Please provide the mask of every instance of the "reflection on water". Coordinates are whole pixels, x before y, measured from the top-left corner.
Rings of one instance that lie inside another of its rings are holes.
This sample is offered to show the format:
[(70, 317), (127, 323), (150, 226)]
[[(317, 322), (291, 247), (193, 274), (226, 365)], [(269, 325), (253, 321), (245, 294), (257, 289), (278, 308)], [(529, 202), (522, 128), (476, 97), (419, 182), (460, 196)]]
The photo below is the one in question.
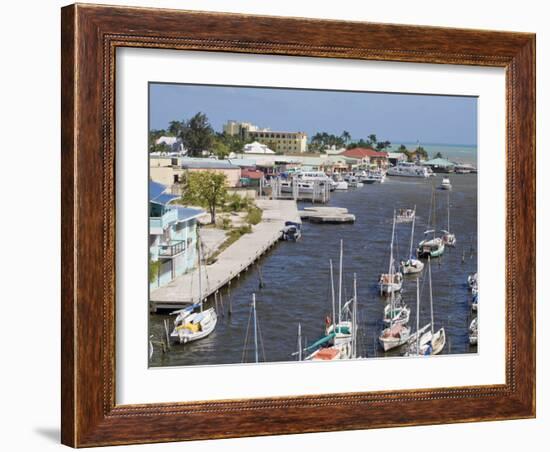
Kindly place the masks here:
[[(344, 299), (351, 297), (353, 272), (357, 274), (359, 307), (358, 354), (363, 357), (376, 357), (400, 354), (399, 350), (383, 353), (376, 340), (383, 326), (382, 315), (386, 300), (378, 295), (377, 282), (380, 273), (387, 271), (393, 208), (417, 206), (417, 222), (414, 243), (420, 242), (427, 225), (432, 185), (438, 186), (442, 177), (438, 176), (427, 180), (389, 177), (384, 184), (369, 185), (345, 192), (333, 193), (331, 205), (348, 208), (356, 217), (355, 224), (331, 225), (304, 223), (302, 239), (297, 243), (281, 242), (259, 261), (260, 269), (255, 265), (233, 282), (231, 290), (232, 315), (227, 314), (227, 292), (223, 289), (225, 313), (220, 312), (216, 330), (207, 338), (185, 345), (173, 345), (169, 353), (163, 354), (157, 348), (151, 361), (151, 366), (172, 366), (241, 363), (252, 293), (256, 293), (257, 311), (266, 361), (289, 361), (295, 359), (291, 355), (297, 348), (298, 322), (302, 327), (302, 337), (311, 343), (322, 335), (325, 317), (331, 313), (329, 270), (329, 259), (338, 260), (339, 240), (344, 239)], [(443, 257), (432, 262), (432, 273), (435, 323), (437, 328), (444, 326), (447, 333), (447, 342), (443, 354), (476, 352), (468, 343), (468, 327), (471, 319), (470, 296), (466, 282), (467, 274), (477, 271), (477, 174), (451, 175), (451, 229), (457, 236), (457, 248), (447, 248)], [(403, 287), (403, 298), (411, 308), (411, 326), (416, 324), (416, 286), (414, 276), (406, 277)], [(397, 257), (405, 257), (408, 252), (410, 236), (410, 224), (399, 224), (396, 230)], [(426, 266), (420, 280), (421, 294), (421, 325), (428, 323), (430, 317)], [(438, 228), (447, 228), (447, 192), (436, 190)], [(153, 313), (150, 317), (150, 334), (159, 339), (164, 336), (163, 320), (169, 317), (171, 326), (173, 317)], [(260, 271), (265, 286), (259, 289)]]

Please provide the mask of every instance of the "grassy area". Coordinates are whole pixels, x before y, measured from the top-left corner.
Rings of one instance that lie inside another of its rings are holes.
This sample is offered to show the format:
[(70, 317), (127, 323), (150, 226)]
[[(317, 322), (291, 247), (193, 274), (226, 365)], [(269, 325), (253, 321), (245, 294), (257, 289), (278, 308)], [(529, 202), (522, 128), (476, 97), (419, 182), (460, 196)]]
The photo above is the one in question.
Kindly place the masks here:
[(230, 246), (238, 240), (245, 234), (252, 232), (252, 229), (250, 225), (246, 225), (238, 228), (234, 228), (230, 230), (226, 233), (226, 239), (220, 246), (215, 253), (210, 256), (207, 261), (207, 265), (214, 263), (219, 255), (221, 253)]
[(248, 210), (246, 218), (246, 222), (250, 225), (256, 225), (261, 222), (262, 216), (262, 210), (256, 206), (250, 206)]

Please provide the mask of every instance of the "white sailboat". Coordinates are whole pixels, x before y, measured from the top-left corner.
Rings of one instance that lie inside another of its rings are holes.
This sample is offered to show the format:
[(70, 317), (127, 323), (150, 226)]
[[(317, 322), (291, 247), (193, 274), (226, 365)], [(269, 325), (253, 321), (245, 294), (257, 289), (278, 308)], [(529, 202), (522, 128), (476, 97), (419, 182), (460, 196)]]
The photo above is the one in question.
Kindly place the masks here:
[(430, 298), (430, 311), (431, 315), (430, 330), (421, 336), (418, 342), (417, 354), (426, 356), (439, 354), (444, 348), (446, 341), (446, 335), (445, 330), (443, 327), (436, 331), (434, 329), (433, 295), (432, 287), (431, 266), (431, 259), (428, 259), (429, 288)]
[(419, 278), (416, 281), (416, 331), (408, 349), (404, 356), (418, 356), (420, 348), (420, 339), (422, 335), (430, 326), (429, 324), (420, 329), (420, 303), (419, 282)]
[(447, 228), (446, 230), (442, 230), (440, 231), (443, 233), (442, 240), (445, 246), (455, 247), (456, 243), (456, 238), (455, 234), (450, 232), (451, 231), (450, 224), (450, 193), (448, 193), (447, 202)]
[(198, 302), (184, 309), (173, 312), (172, 314), (177, 314), (174, 324), (174, 328), (170, 335), (173, 341), (183, 344), (201, 339), (207, 336), (213, 332), (217, 323), (217, 314), (213, 307), (203, 310), (202, 279), (202, 273), (201, 271), (202, 265), (201, 261), (200, 236), (197, 240), (198, 258)]
[(392, 294), (401, 290), (402, 289), (403, 275), (401, 272), (395, 272), (395, 264), (393, 254), (395, 232), (396, 216), (394, 211), (393, 215), (392, 236), (390, 244), (390, 257), (388, 273), (382, 274), (380, 275), (378, 283), (379, 285), (380, 294), (385, 295)]
[(413, 254), (414, 232), (416, 216), (416, 205), (413, 209), (406, 209), (408, 210), (412, 210), (411, 218), (412, 217), (411, 224), (412, 222), (411, 230), (411, 234), (409, 252), (409, 258), (405, 261), (402, 260), (400, 263), (400, 267), (403, 274), (416, 274), (422, 272), (424, 265), (420, 260), (415, 258)]
[[(389, 326), (382, 331), (378, 339), (384, 351), (387, 352), (387, 351), (405, 344), (409, 342), (411, 334), (411, 327), (403, 323), (395, 323), (391, 321)], [(390, 303), (391, 309), (394, 309), (395, 294), (391, 293)]]
[(430, 219), (429, 223), (432, 224), (432, 229), (424, 231), (425, 236), (432, 234), (432, 238), (430, 239), (426, 238), (420, 242), (417, 248), (417, 257), (422, 258), (429, 258), (440, 257), (444, 253), (445, 245), (443, 241), (440, 237), (436, 237), (435, 225), (436, 221), (435, 191), (432, 188), (432, 196), (430, 206)]
[(475, 317), (470, 324), (469, 329), (469, 343), (472, 345), (477, 345), (478, 343), (478, 317)]

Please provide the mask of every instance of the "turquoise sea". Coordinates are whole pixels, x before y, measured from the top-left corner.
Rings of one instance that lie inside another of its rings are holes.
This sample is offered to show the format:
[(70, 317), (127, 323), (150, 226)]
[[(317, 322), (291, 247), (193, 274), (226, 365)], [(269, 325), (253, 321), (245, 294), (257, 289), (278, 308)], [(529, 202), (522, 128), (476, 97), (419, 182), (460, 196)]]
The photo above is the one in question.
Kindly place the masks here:
[[(442, 154), (444, 158), (459, 163), (469, 163), (477, 166), (477, 145), (458, 145), (450, 144), (428, 143), (419, 143), (428, 153), (431, 159), (438, 151)], [(408, 149), (414, 150), (418, 145), (418, 143), (409, 143), (396, 141), (392, 141), (391, 151), (397, 150), (401, 144), (405, 145)]]

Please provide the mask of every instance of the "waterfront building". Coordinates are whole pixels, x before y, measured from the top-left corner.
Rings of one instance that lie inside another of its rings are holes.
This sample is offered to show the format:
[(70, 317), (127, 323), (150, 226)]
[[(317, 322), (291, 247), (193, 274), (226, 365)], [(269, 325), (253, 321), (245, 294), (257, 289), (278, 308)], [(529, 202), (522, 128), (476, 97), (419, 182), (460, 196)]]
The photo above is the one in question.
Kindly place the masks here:
[(427, 166), (431, 168), (433, 172), (438, 173), (450, 173), (454, 171), (455, 164), (447, 159), (441, 158), (436, 158), (434, 159), (428, 160), (421, 163), (423, 165)]
[(178, 276), (194, 269), (197, 264), (196, 242), (197, 238), (197, 219), (206, 214), (205, 210), (174, 205), (173, 201), (178, 197), (169, 193), (166, 186), (149, 180), (149, 264), (151, 268), (149, 284), (151, 291), (167, 284)]
[(405, 153), (401, 152), (388, 152), (388, 160), (391, 165), (395, 166), (400, 163), (403, 162), (407, 161), (407, 156)]
[(237, 136), (246, 141), (253, 139), (260, 144), (267, 146), (271, 150), (280, 153), (302, 153), (307, 152), (307, 135), (305, 132), (273, 131), (267, 128), (261, 128), (248, 122), (240, 122), (233, 120), (229, 120), (223, 127), (224, 133), (231, 136)]
[(179, 194), (182, 183), (187, 173), (202, 171), (209, 171), (226, 174), (227, 184), (230, 187), (238, 187), (241, 176), (241, 167), (232, 163), (227, 160), (219, 160), (208, 158), (167, 157), (166, 157), (160, 157), (156, 158), (150, 157), (150, 178), (155, 182), (159, 183), (168, 187), (168, 191)]
[(356, 148), (348, 149), (339, 154), (349, 158), (356, 159), (357, 163), (361, 166), (375, 167), (385, 169), (389, 166), (388, 153), (383, 151), (378, 151), (371, 148)]

